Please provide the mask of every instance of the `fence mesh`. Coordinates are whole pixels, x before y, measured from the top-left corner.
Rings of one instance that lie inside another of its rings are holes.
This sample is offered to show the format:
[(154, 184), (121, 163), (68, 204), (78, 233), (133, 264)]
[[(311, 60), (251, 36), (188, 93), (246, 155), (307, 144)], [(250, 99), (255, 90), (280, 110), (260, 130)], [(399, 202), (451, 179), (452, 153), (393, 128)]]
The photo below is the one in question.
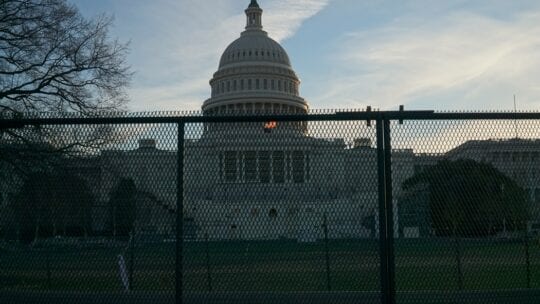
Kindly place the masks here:
[[(58, 295), (59, 299), (70, 296), (86, 293), (96, 296), (107, 294), (106, 299), (111, 302), (127, 293), (164, 293), (163, 298), (174, 302), (175, 271), (176, 158), (177, 125), (159, 124), (92, 125), (78, 124), (74, 125), (44, 125), (4, 130), (1, 143), (0, 164), (2, 169), (0, 227), (3, 241), (0, 246), (0, 291), (14, 291), (27, 295), (39, 292)], [(26, 297), (19, 302), (27, 302)]]
[(252, 292), (379, 291), (378, 245), (375, 228), (377, 200), (374, 130), (361, 121), (325, 122), (270, 122), (187, 124), (186, 129), (185, 162), (185, 250), (184, 268), (185, 292)]
[[(540, 190), (540, 120), (510, 120), (410, 120), (401, 125), (396, 121), (391, 124), (392, 140), (393, 198), (395, 237), (395, 268), (398, 303), (438, 302), (447, 300), (462, 303), (486, 303), (518, 301), (531, 302), (538, 301), (540, 250), (538, 232)], [(413, 158), (410, 163), (404, 161), (405, 154)]]
[[(396, 303), (479, 303), (536, 302), (540, 297), (540, 116), (535, 119), (513, 119), (511, 112), (502, 119), (437, 119), (437, 114), (421, 119), (412, 117), (385, 118), (385, 112), (361, 113), (336, 111), (287, 120), (264, 115), (250, 122), (232, 117), (221, 120), (193, 113), (188, 121), (156, 114), (154, 122), (85, 122), (84, 118), (68, 124), (41, 118), (26, 125), (19, 117), (0, 127), (0, 298), (1, 302), (43, 303), (47, 301), (133, 303), (276, 303), (370, 303), (393, 302), (392, 280), (395, 275)], [(382, 158), (384, 131), (388, 131), (389, 164)], [(382, 176), (393, 188), (386, 194), (380, 178), (386, 167), (391, 176)], [(393, 236), (379, 233), (384, 225), (393, 229)], [(386, 218), (379, 210), (393, 211), (393, 218)]]

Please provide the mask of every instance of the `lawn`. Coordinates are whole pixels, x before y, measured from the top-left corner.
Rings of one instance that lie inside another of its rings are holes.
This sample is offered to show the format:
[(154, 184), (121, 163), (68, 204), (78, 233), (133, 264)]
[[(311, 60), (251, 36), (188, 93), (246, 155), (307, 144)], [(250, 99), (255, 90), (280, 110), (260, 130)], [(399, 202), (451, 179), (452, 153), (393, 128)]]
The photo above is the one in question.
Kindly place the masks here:
[[(185, 242), (183, 253), (183, 283), (185, 292), (270, 291), (292, 292), (303, 291), (325, 291), (330, 287), (332, 291), (379, 291), (379, 242), (370, 240), (329, 241), (329, 274), (326, 267), (326, 255), (324, 243), (303, 244), (285, 241)], [(125, 247), (101, 248), (31, 248), (23, 246), (10, 246), (0, 250), (0, 289), (7, 290), (117, 291), (123, 288), (120, 280), (117, 254), (124, 254), (129, 268), (130, 262), (130, 253)], [(540, 288), (540, 245), (536, 242), (529, 242), (529, 266), (528, 270), (524, 242), (515, 241), (461, 240), (460, 247), (463, 289), (467, 291), (482, 291), (512, 289)], [(451, 291), (460, 289), (455, 244), (452, 240), (397, 240), (395, 246), (396, 287), (398, 291)], [(175, 255), (175, 243), (153, 245), (137, 245), (134, 251), (133, 290), (169, 292), (174, 291)], [(528, 282), (527, 271), (531, 274)]]

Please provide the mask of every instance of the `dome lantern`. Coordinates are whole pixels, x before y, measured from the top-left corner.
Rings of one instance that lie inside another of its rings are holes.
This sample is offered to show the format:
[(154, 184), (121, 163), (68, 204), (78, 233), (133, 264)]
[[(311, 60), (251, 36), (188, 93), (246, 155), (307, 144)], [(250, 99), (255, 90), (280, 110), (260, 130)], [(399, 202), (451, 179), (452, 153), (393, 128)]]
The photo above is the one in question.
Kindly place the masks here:
[(263, 26), (262, 25), (262, 15), (263, 11), (259, 6), (256, 0), (252, 0), (250, 4), (246, 10), (245, 11), (247, 19), (246, 28), (246, 30), (262, 30)]

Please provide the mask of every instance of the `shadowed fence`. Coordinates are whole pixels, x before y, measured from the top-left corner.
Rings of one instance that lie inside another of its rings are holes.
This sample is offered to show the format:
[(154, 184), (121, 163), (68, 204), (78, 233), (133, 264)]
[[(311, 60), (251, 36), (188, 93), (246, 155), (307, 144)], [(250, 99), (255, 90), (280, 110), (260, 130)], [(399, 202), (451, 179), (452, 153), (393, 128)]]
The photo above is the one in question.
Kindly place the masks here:
[(301, 303), (477, 303), (538, 302), (540, 286), (540, 113), (464, 113), (340, 111), (324, 111), (298, 115), (225, 113), (212, 115), (164, 113), (147, 115), (119, 114), (96, 117), (55, 117), (43, 115), (0, 119), (0, 237), (0, 301), (34, 303), (57, 301), (84, 303), (144, 303)]

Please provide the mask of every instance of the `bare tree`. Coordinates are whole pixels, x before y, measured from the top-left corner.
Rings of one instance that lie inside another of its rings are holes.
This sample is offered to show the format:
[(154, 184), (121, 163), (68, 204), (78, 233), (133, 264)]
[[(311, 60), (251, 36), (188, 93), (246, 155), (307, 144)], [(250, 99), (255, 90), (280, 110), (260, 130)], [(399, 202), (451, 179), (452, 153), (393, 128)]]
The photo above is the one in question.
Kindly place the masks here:
[(25, 112), (31, 111), (63, 113), (74, 112), (85, 114), (97, 111), (120, 110), (128, 98), (125, 91), (131, 77), (131, 73), (126, 63), (127, 45), (110, 38), (108, 31), (112, 21), (111, 17), (103, 16), (90, 20), (85, 19), (74, 6), (69, 4), (64, 0), (0, 0), (0, 114)]
[[(84, 18), (76, 8), (65, 0), (0, 0), (0, 118), (11, 118), (24, 117), (34, 113), (50, 112), (58, 117), (73, 114), (83, 116), (123, 110), (127, 101), (126, 90), (132, 75), (126, 60), (128, 45), (110, 37), (109, 31), (112, 21), (110, 16), (102, 15), (92, 19)], [(75, 164), (77, 158), (87, 159), (108, 144), (117, 141), (121, 136), (110, 126), (25, 126), (20, 128), (0, 129), (0, 182), (8, 184), (8, 189), (14, 191), (22, 186), (29, 176)]]

